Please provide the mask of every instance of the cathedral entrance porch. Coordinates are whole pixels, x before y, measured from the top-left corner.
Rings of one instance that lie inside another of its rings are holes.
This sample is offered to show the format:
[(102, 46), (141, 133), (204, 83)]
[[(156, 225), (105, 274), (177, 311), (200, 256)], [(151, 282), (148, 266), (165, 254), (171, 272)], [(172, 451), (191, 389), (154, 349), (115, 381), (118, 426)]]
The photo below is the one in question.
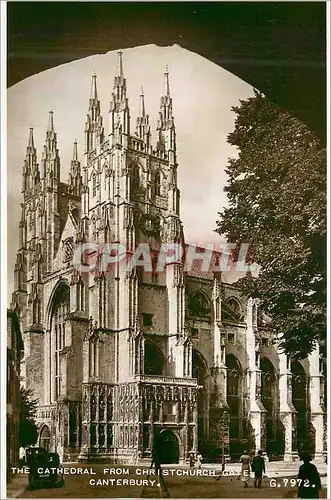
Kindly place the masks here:
[(161, 463), (166, 464), (179, 464), (179, 444), (178, 439), (176, 435), (172, 430), (165, 429), (160, 432)]

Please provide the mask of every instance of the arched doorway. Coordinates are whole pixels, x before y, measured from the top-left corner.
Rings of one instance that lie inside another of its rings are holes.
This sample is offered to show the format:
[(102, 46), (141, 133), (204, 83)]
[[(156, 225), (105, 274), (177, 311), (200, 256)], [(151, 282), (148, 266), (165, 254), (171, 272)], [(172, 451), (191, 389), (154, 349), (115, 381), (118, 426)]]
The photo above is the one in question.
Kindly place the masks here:
[(50, 431), (48, 426), (46, 425), (44, 425), (41, 430), (40, 432), (39, 441), (39, 446), (47, 451), (49, 451), (50, 447)]
[(227, 402), (229, 406), (229, 436), (230, 454), (233, 459), (238, 459), (243, 452), (246, 446), (243, 440), (242, 398), (242, 370), (241, 365), (236, 356), (230, 354), (226, 356), (227, 376)]
[(160, 432), (160, 445), (161, 463), (166, 464), (179, 464), (179, 446), (178, 439), (175, 433), (171, 430), (164, 430)]
[(164, 371), (164, 367), (165, 361), (163, 353), (160, 349), (154, 342), (147, 340), (144, 347), (144, 375), (163, 375)]
[(307, 407), (307, 378), (302, 364), (298, 361), (292, 361), (291, 365), (292, 377), (292, 402), (297, 412), (297, 449), (299, 453), (307, 447), (308, 430)]
[(207, 364), (204, 358), (200, 352), (193, 348), (192, 353), (192, 376), (197, 379), (198, 384), (200, 388), (198, 392), (197, 405), (197, 424), (198, 444), (198, 448), (202, 453), (202, 450), (206, 440), (206, 415), (208, 411), (207, 389), (206, 384), (207, 368)]
[(275, 454), (280, 453), (283, 450), (277, 449), (278, 445), (276, 437), (277, 430), (276, 413), (276, 377), (274, 367), (271, 361), (267, 358), (263, 357), (260, 362), (261, 376), (261, 401), (264, 407), (267, 412), (266, 416), (265, 439), (267, 451), (270, 454)]

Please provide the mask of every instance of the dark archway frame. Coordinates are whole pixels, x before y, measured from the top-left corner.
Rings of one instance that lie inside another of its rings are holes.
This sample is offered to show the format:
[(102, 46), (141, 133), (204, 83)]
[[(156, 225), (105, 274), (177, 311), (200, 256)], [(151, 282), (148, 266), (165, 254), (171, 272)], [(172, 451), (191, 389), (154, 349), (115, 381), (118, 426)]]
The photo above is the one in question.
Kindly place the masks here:
[(133, 2), (129, 4), (122, 2), (7, 2), (8, 30), (8, 87), (29, 76), (58, 65), (99, 53), (153, 43), (162, 46), (178, 44), (182, 47), (195, 52), (221, 66), (266, 94), (270, 100), (287, 109), (310, 127), (325, 142), (326, 135), (326, 2), (238, 2)]

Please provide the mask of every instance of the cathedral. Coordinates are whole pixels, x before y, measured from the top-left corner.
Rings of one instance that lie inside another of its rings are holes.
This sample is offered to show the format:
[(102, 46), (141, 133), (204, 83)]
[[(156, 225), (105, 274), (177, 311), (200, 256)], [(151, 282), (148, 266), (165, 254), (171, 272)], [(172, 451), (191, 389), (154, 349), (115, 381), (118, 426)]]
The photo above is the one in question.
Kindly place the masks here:
[(63, 461), (103, 461), (132, 464), (150, 460), (155, 433), (162, 441), (162, 463), (185, 463), (190, 452), (201, 452), (205, 461), (237, 460), (244, 450), (266, 450), (271, 459), (295, 460), (304, 447), (318, 459), (326, 453), (325, 356), (321, 345), (304, 361), (292, 360), (281, 352), (255, 301), (240, 294), (235, 285), (217, 269), (218, 253), (213, 253), (214, 266), (206, 271), (197, 263), (188, 271), (180, 261), (167, 265), (162, 273), (155, 271), (155, 258), (151, 273), (137, 265), (131, 269), (115, 264), (109, 271), (96, 268), (93, 272), (81, 272), (73, 262), (74, 251), (81, 245), (91, 242), (101, 245), (120, 241), (131, 255), (140, 243), (148, 244), (154, 257), (166, 241), (187, 248), (180, 216), (180, 194), (177, 181), (176, 133), (168, 69), (164, 73), (164, 86), (153, 143), (143, 92), (140, 96), (140, 111), (134, 126), (131, 118), (121, 52), (119, 52), (106, 126), (101, 115), (96, 75), (93, 75), (85, 127), (84, 156), (80, 157), (75, 141), (68, 181), (61, 180), (61, 164), (53, 112), (49, 113), (45, 142), (39, 164), (31, 127), (23, 166), (21, 216), (19, 224), (19, 246), (15, 268), (15, 282), (11, 308), (19, 316), (24, 344), (24, 356), (21, 370), (26, 387), (32, 389), (39, 402), (36, 418), (38, 429), (38, 445), (59, 453)]

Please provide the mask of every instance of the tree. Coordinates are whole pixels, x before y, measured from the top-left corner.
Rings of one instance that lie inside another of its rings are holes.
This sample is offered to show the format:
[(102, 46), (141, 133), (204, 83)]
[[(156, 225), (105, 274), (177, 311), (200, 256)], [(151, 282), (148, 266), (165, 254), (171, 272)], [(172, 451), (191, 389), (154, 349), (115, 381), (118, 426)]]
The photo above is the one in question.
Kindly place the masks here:
[(240, 106), (232, 108), (236, 115), (234, 131), (228, 135), (228, 142), (238, 148), (238, 157), (229, 159), (226, 171), (229, 177), (226, 189), (229, 204), (220, 214), (216, 231), (226, 236), (229, 242), (240, 244), (249, 243), (251, 256), (260, 267), (258, 277), (249, 274), (238, 282), (241, 290), (249, 296), (260, 299), (260, 309), (271, 318), (270, 326), (281, 339), (281, 345), (286, 353), (298, 358), (305, 358), (314, 348), (315, 342), (325, 339), (326, 323), (326, 153), (319, 141), (307, 127), (287, 112), (280, 109), (260, 93), (256, 92), (253, 97), (240, 101)]
[(25, 447), (30, 445), (34, 445), (37, 441), (38, 434), (37, 429), (35, 422), (35, 415), (38, 403), (39, 400), (33, 399), (33, 393), (32, 389), (26, 389), (21, 385), (20, 392), (20, 416), (19, 439), (19, 443), (20, 447)]

